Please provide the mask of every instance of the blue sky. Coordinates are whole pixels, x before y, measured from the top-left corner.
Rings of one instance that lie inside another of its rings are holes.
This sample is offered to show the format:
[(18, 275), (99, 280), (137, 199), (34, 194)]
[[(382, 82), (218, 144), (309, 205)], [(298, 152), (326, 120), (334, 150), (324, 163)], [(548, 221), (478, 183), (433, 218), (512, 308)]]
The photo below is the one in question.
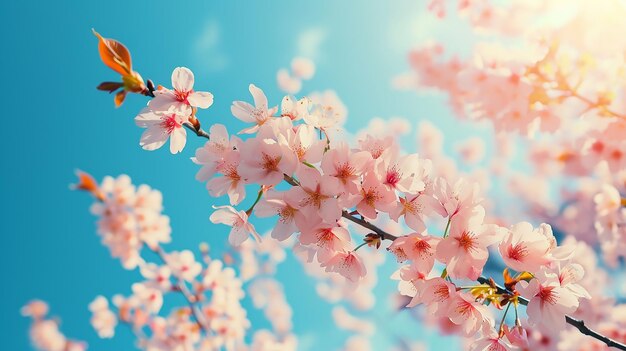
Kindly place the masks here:
[[(227, 228), (211, 225), (208, 219), (213, 204), (224, 204), (224, 199), (213, 200), (193, 177), (198, 168), (188, 160), (201, 141), (191, 138), (183, 154), (172, 156), (165, 148), (154, 152), (143, 151), (138, 144), (141, 131), (134, 125), (133, 117), (147, 101), (142, 96), (130, 96), (122, 107), (115, 110), (111, 97), (94, 89), (99, 82), (118, 78), (100, 62), (91, 28), (125, 43), (132, 50), (134, 67), (145, 77), (168, 86), (172, 68), (186, 65), (196, 73), (196, 87), (213, 92), (216, 103), (200, 116), (205, 126), (219, 121), (235, 131), (242, 126), (229, 115), (231, 101), (249, 99), (247, 84), (253, 83), (264, 89), (270, 100), (278, 103), (282, 96), (276, 85), (275, 73), (297, 55), (310, 56), (317, 64), (317, 75), (305, 85), (304, 92), (333, 88), (349, 109), (347, 130), (355, 131), (373, 117), (403, 116), (416, 123), (425, 118), (445, 129), (450, 140), (483, 134), (453, 120), (442, 96), (393, 91), (390, 82), (393, 76), (407, 70), (406, 54), (411, 47), (436, 37), (461, 50), (465, 44), (457, 39), (459, 31), (424, 14), (425, 3), (409, 1), (363, 5), (361, 1), (324, 1), (303, 3), (290, 1), (256, 2), (205, 1), (173, 2), (96, 1), (52, 2), (19, 1), (2, 4), (2, 64), (5, 83), (4, 115), (5, 133), (0, 139), (3, 152), (0, 188), (2, 193), (0, 230), (3, 250), (0, 260), (3, 283), (0, 293), (0, 329), (3, 333), (0, 350), (28, 350), (28, 320), (19, 316), (19, 307), (34, 297), (50, 302), (53, 314), (62, 317), (62, 330), (71, 337), (89, 341), (92, 350), (132, 349), (130, 333), (120, 327), (117, 339), (100, 341), (90, 326), (87, 305), (97, 295), (128, 294), (130, 285), (140, 277), (137, 272), (124, 271), (116, 260), (112, 260), (95, 233), (95, 218), (88, 213), (89, 197), (68, 190), (77, 168), (90, 172), (100, 179), (106, 175), (130, 174), (135, 183), (146, 183), (163, 192), (165, 211), (172, 219), (173, 243), (167, 249), (195, 248), (200, 241), (208, 241), (217, 252), (226, 242)], [(292, 259), (283, 266), (279, 274), (294, 310), (295, 331), (314, 339), (314, 349), (339, 347), (347, 335), (332, 328), (330, 310), (312, 291), (312, 281), (303, 289), (299, 279), (300, 269)], [(430, 335), (404, 316), (398, 316), (398, 325), (407, 325), (405, 335)], [(382, 275), (379, 289), (382, 295), (396, 287)], [(384, 347), (389, 341), (379, 332), (375, 344)], [(396, 266), (389, 258), (383, 271), (390, 273)], [(252, 314), (251, 320), (263, 327), (262, 317)], [(433, 343), (442, 345), (446, 340), (432, 338)], [(413, 134), (404, 142), (413, 144)]]

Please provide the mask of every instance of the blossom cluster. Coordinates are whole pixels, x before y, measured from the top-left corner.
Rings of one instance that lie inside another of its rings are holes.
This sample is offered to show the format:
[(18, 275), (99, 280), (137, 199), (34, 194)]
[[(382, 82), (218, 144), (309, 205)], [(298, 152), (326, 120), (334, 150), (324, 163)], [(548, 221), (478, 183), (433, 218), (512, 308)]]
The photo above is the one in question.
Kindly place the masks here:
[[(528, 152), (524, 155), (535, 169), (534, 173), (525, 177), (516, 174), (512, 190), (526, 199), (534, 214), (539, 213), (560, 231), (591, 243), (599, 243), (607, 263), (614, 267), (624, 251), (623, 242), (626, 232), (623, 216), (619, 215), (623, 195), (626, 191), (623, 180), (626, 167), (625, 140), (626, 120), (623, 78), (619, 80), (625, 65), (618, 48), (626, 48), (626, 42), (616, 34), (623, 25), (621, 19), (626, 12), (623, 2), (609, 0), (596, 3), (585, 1), (513, 1), (503, 4), (486, 0), (474, 1), (457, 1), (456, 14), (472, 28), (470, 55), (457, 53), (437, 43), (418, 47), (409, 54), (412, 72), (395, 80), (399, 87), (415, 89), (433, 88), (445, 92), (453, 109), (458, 116), (474, 120), (489, 120), (500, 135), (520, 134), (527, 137)], [(539, 186), (548, 190), (554, 180), (559, 180), (562, 208), (556, 208), (554, 199), (537, 200), (536, 192), (528, 191)], [(450, 16), (449, 8), (444, 1), (430, 1), (429, 9), (441, 18)], [(595, 196), (598, 192), (615, 204), (615, 214), (608, 216), (601, 203), (596, 209)], [(521, 192), (519, 185), (530, 187)], [(576, 181), (575, 189), (568, 185)]]
[(26, 304), (21, 310), (21, 315), (32, 318), (32, 321), (29, 332), (30, 339), (33, 346), (42, 351), (83, 351), (87, 350), (87, 344), (83, 342), (68, 339), (59, 329), (60, 322), (57, 319), (48, 317), (49, 306), (41, 300), (33, 300)]
[[(626, 8), (618, 1), (607, 0), (598, 4), (581, 0), (577, 1), (513, 1), (502, 4), (490, 1), (459, 1), (459, 13), (474, 30), (471, 42), (472, 46), (470, 55), (450, 54), (442, 44), (429, 44), (415, 49), (408, 55), (412, 72), (395, 80), (399, 87), (414, 89), (430, 88), (445, 92), (452, 107), (458, 116), (475, 120), (489, 120), (498, 132), (518, 133), (525, 136), (550, 135), (549, 144), (536, 143), (533, 147), (542, 150), (550, 163), (569, 174), (578, 176), (588, 174), (600, 164), (606, 163), (614, 173), (626, 167), (626, 145), (623, 138), (626, 122), (622, 92), (624, 88), (623, 80), (614, 78), (621, 76), (624, 66), (623, 61), (616, 47), (626, 47), (626, 43), (620, 39), (609, 41), (623, 25), (619, 20), (626, 12)], [(431, 1), (431, 8), (441, 17), (444, 13), (444, 1)]]
[(141, 250), (145, 246), (155, 249), (158, 245), (171, 242), (171, 230), (168, 217), (162, 214), (162, 194), (146, 185), (137, 187), (131, 183), (130, 177), (123, 175), (117, 178), (106, 177), (99, 186), (88, 174), (79, 173), (81, 182), (75, 187), (89, 191), (98, 199), (91, 207), (91, 212), (98, 217), (98, 233), (101, 237), (103, 245), (109, 248), (113, 257), (119, 258), (126, 269), (133, 269), (142, 263)]
[[(296, 233), (299, 247), (308, 252), (308, 261), (314, 260), (328, 272), (335, 272), (356, 283), (366, 275), (365, 266), (351, 238), (345, 221), (368, 223), (385, 214), (395, 222), (401, 221), (414, 232), (396, 239), (388, 248), (400, 261), (411, 263), (397, 271), (401, 292), (412, 297), (411, 306), (424, 302), (433, 314), (446, 317), (461, 327), (466, 337), (480, 332), (486, 340), (520, 346), (521, 335), (503, 337), (504, 324), (497, 329), (484, 303), (492, 303), (498, 306), (516, 305), (520, 295), (529, 299), (528, 315), (531, 324), (564, 328), (566, 314), (576, 311), (581, 298), (590, 297), (578, 283), (583, 274), (582, 267), (568, 263), (572, 249), (558, 246), (549, 225), (543, 224), (536, 228), (525, 221), (507, 228), (485, 222), (485, 212), (476, 186), (461, 179), (454, 182), (433, 175), (431, 161), (414, 154), (403, 154), (393, 138), (378, 138), (367, 135), (352, 149), (346, 142), (331, 140), (327, 131), (337, 127), (338, 121), (331, 106), (312, 105), (309, 99), (285, 96), (280, 107), (271, 107), (263, 91), (254, 85), (249, 86), (254, 105), (244, 101), (234, 101), (231, 110), (235, 118), (252, 125), (240, 131), (247, 139), (229, 135), (224, 125), (216, 124), (210, 127), (206, 144), (197, 150), (193, 161), (202, 166), (195, 178), (206, 182), (209, 193), (214, 196), (228, 195), (230, 205), (218, 206), (210, 218), (212, 222), (232, 226), (228, 241), (233, 245), (240, 245), (250, 237), (261, 240), (251, 221), (251, 216), (279, 218), (272, 232), (273, 239), (286, 240)], [(510, 278), (507, 294), (499, 293), (494, 286), (482, 284), (459, 290), (452, 280), (478, 280), (489, 257), (488, 248), (497, 243), (503, 261), (510, 269), (519, 273), (516, 278)], [(444, 234), (434, 235), (427, 231), (426, 221), (436, 215), (448, 220)], [(246, 186), (253, 184), (259, 187), (256, 200), (248, 210), (235, 209), (246, 198)], [(367, 235), (364, 243), (377, 248), (385, 238), (385, 234), (375, 232)], [(170, 105), (159, 106), (165, 110), (173, 110), (180, 102), (172, 100)], [(435, 261), (446, 267), (443, 274), (436, 273)], [(285, 181), (292, 186), (284, 191), (277, 185)], [(517, 322), (515, 330), (523, 330)]]
[[(113, 309), (105, 297), (99, 296), (88, 306), (92, 314), (91, 323), (101, 338), (110, 338), (114, 336), (116, 326), (120, 323), (127, 325), (136, 333), (140, 347), (147, 350), (156, 351), (191, 349), (213, 350), (224, 347), (231, 349), (242, 343), (246, 330), (250, 325), (240, 301), (244, 298), (243, 283), (236, 275), (235, 269), (224, 265), (223, 261), (210, 257), (207, 246), (202, 248), (202, 261), (198, 261), (191, 250), (165, 252), (160, 245), (170, 241), (169, 219), (162, 215), (162, 197), (160, 192), (143, 185), (135, 187), (126, 174), (116, 178), (106, 177), (99, 186), (88, 174), (80, 173), (80, 183), (74, 187), (90, 192), (96, 200), (91, 211), (99, 217), (98, 231), (103, 237), (103, 244), (111, 250), (112, 256), (121, 258), (123, 266), (128, 269), (138, 268), (144, 280), (134, 283), (131, 288), (132, 294), (128, 296), (117, 295), (112, 298)], [(183, 294), (189, 305), (174, 309), (165, 316), (161, 315), (165, 295), (174, 294)], [(143, 247), (156, 254), (161, 261), (156, 263), (147, 262), (142, 254)]]

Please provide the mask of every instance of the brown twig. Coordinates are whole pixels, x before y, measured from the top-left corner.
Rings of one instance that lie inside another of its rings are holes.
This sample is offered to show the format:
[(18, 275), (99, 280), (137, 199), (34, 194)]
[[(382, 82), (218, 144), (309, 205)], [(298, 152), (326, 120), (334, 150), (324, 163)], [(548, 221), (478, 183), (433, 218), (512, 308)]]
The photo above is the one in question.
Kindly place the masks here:
[(209, 135), (206, 131), (201, 128), (195, 128), (191, 123), (187, 122), (186, 122), (182, 124), (188, 129), (196, 134), (197, 136), (205, 138), (210, 140), (210, 136)]

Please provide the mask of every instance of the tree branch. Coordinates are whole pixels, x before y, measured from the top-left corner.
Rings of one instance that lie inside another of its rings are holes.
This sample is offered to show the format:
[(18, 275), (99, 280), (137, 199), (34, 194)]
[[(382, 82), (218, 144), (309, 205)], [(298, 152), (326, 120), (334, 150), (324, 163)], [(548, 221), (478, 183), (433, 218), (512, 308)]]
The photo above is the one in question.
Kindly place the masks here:
[(398, 238), (398, 237), (389, 233), (370, 223), (365, 220), (352, 215), (345, 210), (342, 210), (342, 217), (347, 219), (363, 227), (373, 231), (377, 234), (383, 239), (393, 241)]

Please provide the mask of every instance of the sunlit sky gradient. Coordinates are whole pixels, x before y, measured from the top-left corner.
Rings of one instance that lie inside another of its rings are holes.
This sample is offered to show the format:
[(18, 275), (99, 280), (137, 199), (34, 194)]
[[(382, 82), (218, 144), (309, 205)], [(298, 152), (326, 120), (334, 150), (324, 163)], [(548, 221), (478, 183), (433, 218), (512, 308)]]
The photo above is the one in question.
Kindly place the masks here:
[[(225, 199), (211, 199), (202, 184), (193, 180), (197, 167), (189, 159), (201, 141), (190, 137), (184, 153), (171, 156), (165, 148), (154, 152), (143, 151), (138, 144), (141, 132), (132, 119), (146, 102), (144, 97), (131, 95), (120, 109), (114, 109), (112, 97), (94, 88), (98, 83), (119, 78), (99, 61), (93, 29), (125, 43), (132, 50), (134, 67), (145, 77), (168, 86), (172, 68), (186, 65), (196, 73), (196, 87), (214, 93), (215, 105), (199, 116), (205, 126), (218, 121), (237, 131), (243, 126), (231, 116), (229, 109), (232, 100), (249, 100), (248, 83), (253, 83), (264, 89), (270, 100), (278, 104), (283, 95), (276, 87), (276, 71), (300, 54), (312, 58), (317, 64), (316, 77), (305, 83), (303, 92), (334, 88), (349, 110), (347, 129), (353, 132), (365, 125), (371, 117), (403, 116), (415, 122), (426, 118), (445, 130), (448, 141), (489, 133), (453, 119), (443, 97), (395, 91), (391, 86), (392, 77), (407, 70), (406, 55), (409, 49), (435, 37), (462, 52), (469, 44), (462, 39), (463, 27), (450, 21), (440, 22), (425, 13), (425, 3), (399, 0), (391, 6), (381, 2), (367, 5), (360, 1), (270, 2), (195, 1), (183, 2), (163, 1), (140, 2), (130, 1), (24, 1), (5, 3), (1, 12), (4, 91), (4, 132), (0, 142), (3, 153), (0, 188), (2, 196), (0, 231), (2, 239), (0, 305), (1, 350), (28, 350), (28, 319), (20, 317), (18, 308), (33, 297), (49, 301), (53, 314), (62, 317), (61, 330), (70, 337), (88, 341), (92, 350), (133, 350), (131, 333), (122, 325), (113, 340), (99, 340), (88, 322), (90, 316), (87, 305), (98, 295), (128, 294), (139, 273), (122, 269), (95, 235), (95, 219), (88, 211), (92, 199), (68, 189), (78, 167), (98, 177), (128, 173), (136, 183), (146, 183), (163, 192), (165, 213), (171, 217), (173, 242), (167, 249), (196, 248), (201, 241), (207, 241), (218, 254), (226, 242), (228, 228), (210, 224), (208, 218), (213, 204), (225, 204)], [(314, 281), (302, 278), (302, 268), (292, 258), (280, 266), (278, 275), (294, 310), (294, 329), (303, 350), (339, 349), (349, 334), (336, 330), (331, 318), (331, 307), (314, 293)], [(414, 340), (421, 338), (434, 346), (450, 348), (455, 342), (434, 336), (404, 314), (395, 316), (388, 311), (389, 294), (396, 286), (386, 278), (398, 265), (388, 257), (376, 292), (380, 299), (375, 321), (393, 327), (394, 333), (382, 328), (374, 335), (374, 349), (386, 349), (398, 335)], [(249, 309), (254, 328), (269, 326), (261, 314)], [(414, 132), (402, 140), (407, 149), (414, 150)], [(262, 221), (257, 227), (267, 231), (270, 221)]]

